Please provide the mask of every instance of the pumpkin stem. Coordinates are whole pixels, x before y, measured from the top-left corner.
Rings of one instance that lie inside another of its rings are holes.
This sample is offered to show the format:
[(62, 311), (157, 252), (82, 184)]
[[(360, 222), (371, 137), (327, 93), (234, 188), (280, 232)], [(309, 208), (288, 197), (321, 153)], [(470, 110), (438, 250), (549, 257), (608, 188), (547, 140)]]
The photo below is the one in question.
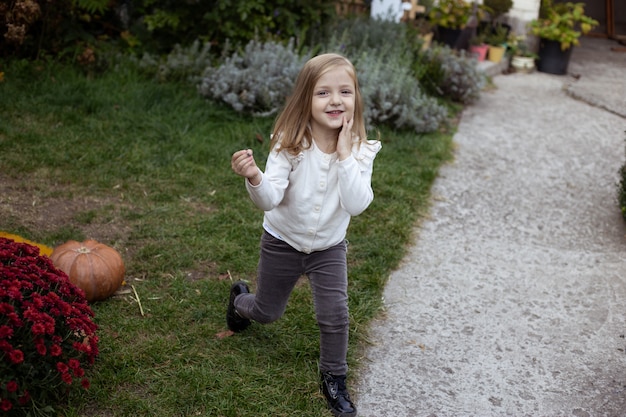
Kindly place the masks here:
[(76, 252), (84, 254), (91, 253), (91, 250), (89, 248), (82, 246), (76, 250)]

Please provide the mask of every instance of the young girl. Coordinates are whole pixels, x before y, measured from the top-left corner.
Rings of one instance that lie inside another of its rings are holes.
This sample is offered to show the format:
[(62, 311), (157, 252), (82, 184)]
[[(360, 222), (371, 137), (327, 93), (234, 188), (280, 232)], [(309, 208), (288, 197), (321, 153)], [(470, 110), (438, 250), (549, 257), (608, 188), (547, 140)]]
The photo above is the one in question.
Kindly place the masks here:
[(346, 386), (348, 334), (349, 325), (347, 285), (346, 232), (351, 217), (364, 211), (373, 199), (371, 180), (374, 159), (381, 147), (380, 141), (367, 141), (360, 91), (354, 66), (345, 57), (335, 54), (325, 54), (309, 59), (298, 76), (293, 93), (274, 125), (270, 153), (263, 173), (257, 166), (250, 149), (233, 153), (231, 165), (235, 173), (246, 178), (245, 184), (252, 201), (265, 212), (255, 295), (249, 293), (248, 285), (240, 281), (232, 284), (227, 312), (227, 326), (236, 333), (250, 326), (251, 320), (261, 323), (271, 323), (282, 316), (291, 292), (300, 276), (305, 274), (310, 282), (320, 334), (320, 357), (321, 389), (334, 416), (357, 416)]

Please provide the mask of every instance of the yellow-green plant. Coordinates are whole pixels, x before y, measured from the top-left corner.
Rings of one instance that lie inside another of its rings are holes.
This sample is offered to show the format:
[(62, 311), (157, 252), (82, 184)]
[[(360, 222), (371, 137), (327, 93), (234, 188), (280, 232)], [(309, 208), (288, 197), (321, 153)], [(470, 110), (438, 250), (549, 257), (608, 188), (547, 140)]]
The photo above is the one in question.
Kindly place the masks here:
[(472, 5), (462, 0), (440, 0), (431, 10), (429, 14), (429, 18), (433, 24), (446, 28), (453, 29), (463, 29), (466, 25), (472, 13)]
[(530, 25), (532, 34), (545, 39), (560, 42), (561, 50), (566, 50), (579, 44), (579, 38), (582, 34), (586, 34), (600, 23), (584, 14), (584, 3), (572, 3), (572, 2), (553, 4), (552, 0), (542, 0), (542, 3), (539, 18), (532, 21)]

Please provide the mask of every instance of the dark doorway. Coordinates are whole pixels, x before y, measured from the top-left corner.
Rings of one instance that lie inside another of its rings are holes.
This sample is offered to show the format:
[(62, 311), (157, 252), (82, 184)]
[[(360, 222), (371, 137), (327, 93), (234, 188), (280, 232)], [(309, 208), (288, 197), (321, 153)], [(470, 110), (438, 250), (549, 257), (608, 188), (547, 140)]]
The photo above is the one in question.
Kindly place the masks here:
[(599, 21), (599, 26), (594, 29), (593, 34), (626, 41), (626, 1), (622, 0), (581, 0), (585, 5), (585, 13), (589, 16)]
[(617, 37), (623, 40), (626, 40), (626, 2), (622, 0), (613, 0), (613, 23), (614, 27), (613, 33), (614, 37)]

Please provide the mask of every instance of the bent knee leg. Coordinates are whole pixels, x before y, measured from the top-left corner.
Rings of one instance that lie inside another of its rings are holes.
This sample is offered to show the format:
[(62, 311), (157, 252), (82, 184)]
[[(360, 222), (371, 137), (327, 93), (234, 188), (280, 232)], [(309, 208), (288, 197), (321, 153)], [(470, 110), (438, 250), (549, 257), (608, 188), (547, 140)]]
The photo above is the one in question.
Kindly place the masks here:
[(242, 294), (235, 299), (235, 306), (240, 315), (262, 324), (269, 324), (279, 319), (283, 315), (285, 308), (278, 305), (270, 305), (266, 306), (262, 305), (254, 294)]
[(259, 323), (264, 324), (268, 324), (273, 322), (277, 320), (282, 316), (284, 311), (264, 311), (258, 308), (254, 308), (252, 311), (252, 319)]

